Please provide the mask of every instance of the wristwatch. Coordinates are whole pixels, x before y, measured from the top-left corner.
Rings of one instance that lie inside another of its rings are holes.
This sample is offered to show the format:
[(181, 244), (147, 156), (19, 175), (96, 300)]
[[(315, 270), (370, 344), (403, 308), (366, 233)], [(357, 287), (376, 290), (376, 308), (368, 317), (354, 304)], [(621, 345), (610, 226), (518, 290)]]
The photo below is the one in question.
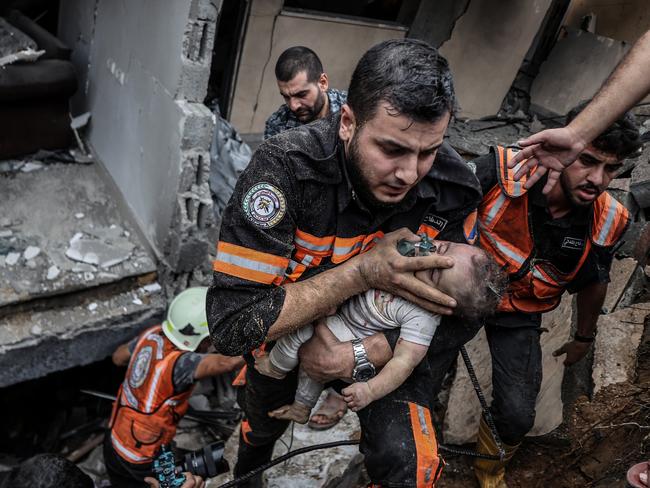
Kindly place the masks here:
[(366, 350), (360, 338), (356, 338), (351, 341), (353, 347), (353, 351), (355, 364), (352, 374), (352, 379), (356, 382), (363, 382), (367, 381), (375, 376), (376, 372), (374, 365), (369, 361)]

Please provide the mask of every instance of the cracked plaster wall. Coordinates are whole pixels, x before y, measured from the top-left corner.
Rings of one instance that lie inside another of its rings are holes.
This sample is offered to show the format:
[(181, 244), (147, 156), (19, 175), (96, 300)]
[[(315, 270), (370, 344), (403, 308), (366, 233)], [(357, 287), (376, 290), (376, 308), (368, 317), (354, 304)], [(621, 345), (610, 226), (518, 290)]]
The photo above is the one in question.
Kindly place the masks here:
[(121, 0), (61, 0), (59, 35), (74, 48), (73, 59), (82, 80), (82, 89), (75, 100), (75, 105), (93, 113), (87, 135), (91, 146), (112, 177), (152, 246), (175, 273), (207, 260), (213, 222), (207, 215), (212, 215), (207, 178), (209, 171), (209, 150), (214, 124), (212, 114), (202, 103), (207, 87), (219, 2), (204, 0), (181, 1), (169, 0), (143, 0), (136, 2)]

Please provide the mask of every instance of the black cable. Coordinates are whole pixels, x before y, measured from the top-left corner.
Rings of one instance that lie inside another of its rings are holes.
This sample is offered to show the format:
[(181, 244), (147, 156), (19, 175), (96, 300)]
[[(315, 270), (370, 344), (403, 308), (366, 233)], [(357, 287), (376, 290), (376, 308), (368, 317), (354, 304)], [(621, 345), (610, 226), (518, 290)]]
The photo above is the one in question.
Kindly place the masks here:
[(359, 440), (341, 440), (343, 441), (338, 441), (320, 444), (297, 449), (268, 462), (261, 466), (231, 481), (217, 487), (218, 488), (229, 488), (238, 485), (259, 474), (273, 466), (282, 462), (294, 456), (316, 450), (329, 448), (348, 445), (355, 445), (359, 444)]
[[(504, 460), (505, 456), (505, 452), (500, 437), (498, 433), (488, 406), (477, 378), (465, 346), (461, 346), (460, 351), (469, 375), (482, 408), (483, 412), (483, 416), (485, 421), (489, 427), (496, 445), (499, 452), (498, 456), (492, 456), (486, 459)], [(481, 454), (477, 452), (476, 454)]]

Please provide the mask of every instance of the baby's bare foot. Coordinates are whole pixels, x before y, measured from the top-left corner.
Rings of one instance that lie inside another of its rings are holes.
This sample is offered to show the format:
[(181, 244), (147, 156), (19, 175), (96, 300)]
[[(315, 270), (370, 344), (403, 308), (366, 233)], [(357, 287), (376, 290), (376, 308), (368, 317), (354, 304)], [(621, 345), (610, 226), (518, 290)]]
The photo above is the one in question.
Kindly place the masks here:
[(255, 358), (255, 362), (254, 367), (260, 374), (271, 377), (277, 379), (282, 379), (286, 377), (286, 373), (276, 368), (272, 363), (268, 355), (263, 355), (263, 356)]
[(312, 409), (308, 406), (298, 402), (294, 402), (293, 404), (284, 406), (270, 412), (267, 414), (271, 417), (279, 419), (291, 420), (301, 424), (307, 423)]

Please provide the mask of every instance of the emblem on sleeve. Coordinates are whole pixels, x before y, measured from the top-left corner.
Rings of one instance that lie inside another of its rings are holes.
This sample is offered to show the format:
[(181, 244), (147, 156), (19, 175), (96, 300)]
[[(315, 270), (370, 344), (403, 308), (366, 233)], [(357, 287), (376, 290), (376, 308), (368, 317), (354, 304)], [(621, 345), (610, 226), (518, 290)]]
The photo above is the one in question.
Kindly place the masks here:
[(278, 224), (284, 216), (286, 212), (286, 199), (281, 190), (268, 183), (263, 182), (255, 185), (249, 189), (244, 198), (242, 206), (245, 214), (250, 221), (259, 227), (270, 228)]

